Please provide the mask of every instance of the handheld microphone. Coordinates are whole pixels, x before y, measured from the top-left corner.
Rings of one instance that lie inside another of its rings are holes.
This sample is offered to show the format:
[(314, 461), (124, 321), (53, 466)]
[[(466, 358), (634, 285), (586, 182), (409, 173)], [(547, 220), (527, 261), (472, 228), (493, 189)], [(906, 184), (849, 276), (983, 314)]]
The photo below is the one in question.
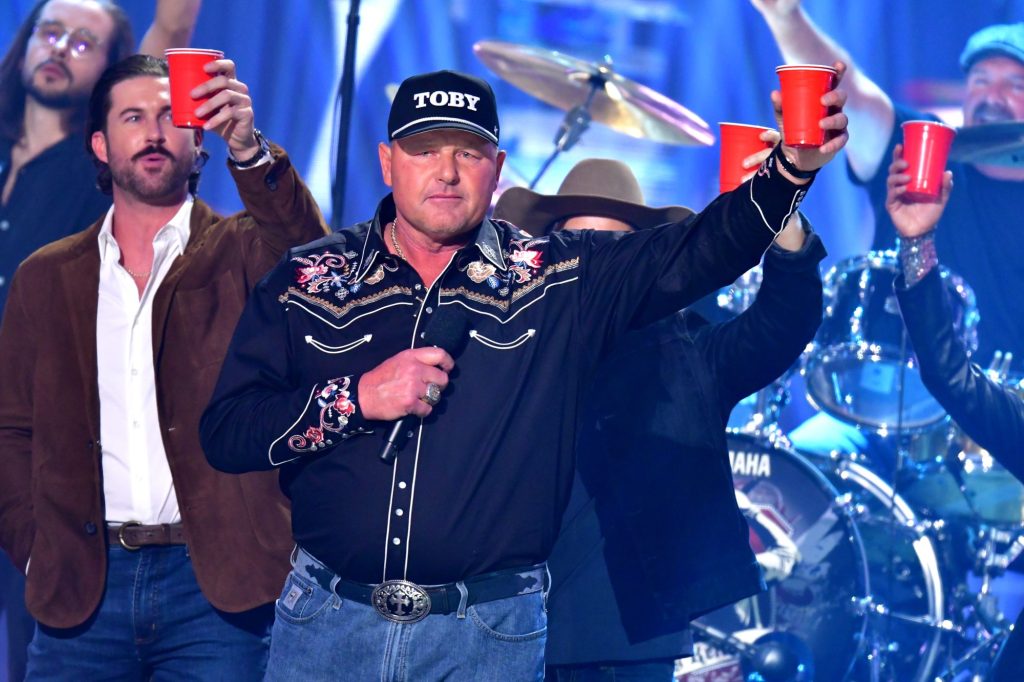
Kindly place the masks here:
[[(461, 306), (451, 305), (439, 306), (427, 322), (421, 335), (422, 346), (433, 346), (442, 349), (454, 356), (465, 338), (468, 319)], [(384, 463), (390, 464), (412, 434), (412, 415), (406, 415), (395, 422), (384, 443), (379, 456)]]

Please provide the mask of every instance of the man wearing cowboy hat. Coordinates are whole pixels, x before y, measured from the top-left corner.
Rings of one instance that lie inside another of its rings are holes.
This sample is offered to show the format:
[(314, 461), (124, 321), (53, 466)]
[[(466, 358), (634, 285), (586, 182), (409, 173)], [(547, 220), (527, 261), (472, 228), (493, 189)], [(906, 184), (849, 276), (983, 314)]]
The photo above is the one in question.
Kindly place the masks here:
[[(577, 470), (561, 530), (548, 562), (552, 577), (546, 655), (550, 678), (558, 682), (623, 679), (671, 682), (675, 659), (693, 654), (688, 620), (763, 590), (762, 576), (746, 538), (745, 521), (734, 498), (725, 435), (728, 414), (739, 399), (763, 387), (792, 365), (814, 334), (821, 319), (822, 293), (818, 264), (826, 253), (817, 235), (805, 232), (796, 213), (765, 256), (763, 285), (753, 305), (733, 320), (713, 326), (689, 309), (627, 334), (601, 362), (584, 408), (577, 444)], [(508, 189), (498, 201), (493, 215), (538, 236), (557, 230), (593, 229), (631, 232), (682, 219), (691, 211), (680, 206), (646, 207), (638, 181), (627, 166), (615, 160), (587, 159), (573, 167), (554, 196), (519, 188)], [(607, 395), (629, 396), (627, 401), (608, 401)]]

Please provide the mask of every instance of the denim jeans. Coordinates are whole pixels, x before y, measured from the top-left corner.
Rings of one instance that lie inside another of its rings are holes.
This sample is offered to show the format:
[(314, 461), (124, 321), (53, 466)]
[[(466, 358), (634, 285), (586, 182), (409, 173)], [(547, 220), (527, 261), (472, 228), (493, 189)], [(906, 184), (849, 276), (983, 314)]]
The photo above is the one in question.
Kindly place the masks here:
[(29, 649), (28, 680), (66, 680), (70, 682), (110, 680), (197, 681), (220, 680), (242, 681), (263, 679), (274, 609), (271, 604), (240, 614), (229, 614), (214, 609), (201, 593), (185, 546), (154, 546), (130, 552), (118, 547), (109, 548), (106, 589), (97, 611), (82, 625), (62, 630), (39, 624)]
[(28, 613), (25, 604), (25, 576), (4, 555), (0, 560), (0, 610), (6, 622), (7, 643), (6, 648), (6, 671), (0, 665), (0, 678), (13, 682), (21, 682), (25, 676), (28, 646), (35, 629), (35, 622)]
[(542, 680), (546, 629), (545, 594), (541, 591), (467, 606), (464, 616), (432, 613), (417, 623), (393, 623), (383, 618), (372, 606), (338, 597), (335, 592), (321, 584), (331, 572), (310, 555), (299, 549), (277, 605), (266, 682), (316, 682), (329, 680), (397, 682), (461, 681), (494, 682)]
[(547, 682), (674, 682), (675, 661), (666, 661), (650, 661), (614, 664), (598, 664), (586, 666), (560, 666), (548, 668)]

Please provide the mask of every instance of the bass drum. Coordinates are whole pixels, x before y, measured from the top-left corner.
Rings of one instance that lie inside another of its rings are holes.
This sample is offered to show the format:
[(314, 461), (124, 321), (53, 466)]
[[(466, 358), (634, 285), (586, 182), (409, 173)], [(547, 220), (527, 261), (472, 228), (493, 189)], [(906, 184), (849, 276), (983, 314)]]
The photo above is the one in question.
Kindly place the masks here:
[(701, 617), (695, 624), (694, 657), (677, 662), (675, 678), (681, 682), (744, 682), (754, 670), (729, 639), (764, 649), (766, 641), (783, 650), (783, 658), (800, 658), (802, 672), (796, 679), (833, 681), (878, 679), (905, 682), (928, 680), (938, 654), (940, 630), (932, 626), (942, 620), (943, 600), (938, 563), (932, 541), (919, 529), (912, 511), (879, 477), (857, 463), (841, 461), (825, 474), (794, 451), (770, 446), (749, 435), (732, 433), (728, 441), (737, 500), (749, 522), (751, 543), (769, 586), (766, 592)]

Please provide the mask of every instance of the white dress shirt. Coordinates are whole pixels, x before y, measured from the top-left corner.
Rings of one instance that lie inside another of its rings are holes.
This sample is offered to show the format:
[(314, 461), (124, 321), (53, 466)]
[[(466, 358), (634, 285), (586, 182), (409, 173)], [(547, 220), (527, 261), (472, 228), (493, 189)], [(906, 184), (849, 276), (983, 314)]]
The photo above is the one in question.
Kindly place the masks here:
[(153, 241), (154, 256), (150, 276), (140, 298), (134, 279), (120, 263), (121, 252), (112, 232), (114, 207), (108, 211), (99, 235), (100, 269), (97, 320), (97, 354), (103, 482), (106, 522), (117, 524), (133, 520), (144, 524), (180, 522), (180, 513), (159, 424), (153, 353), (152, 319), (155, 294), (175, 259), (184, 252), (190, 233), (190, 219), (194, 199), (189, 196), (174, 217), (155, 234)]

